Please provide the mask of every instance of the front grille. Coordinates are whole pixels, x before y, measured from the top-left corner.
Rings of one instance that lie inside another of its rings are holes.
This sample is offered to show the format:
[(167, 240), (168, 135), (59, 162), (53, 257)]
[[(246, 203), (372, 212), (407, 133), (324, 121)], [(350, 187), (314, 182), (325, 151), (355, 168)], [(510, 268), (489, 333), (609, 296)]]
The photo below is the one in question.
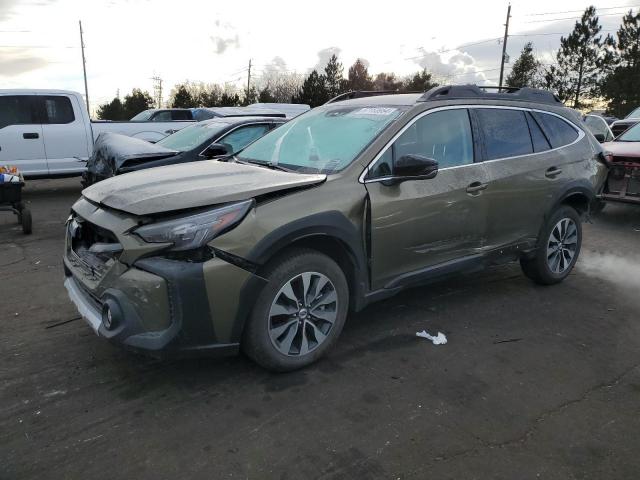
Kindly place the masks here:
[(70, 249), (68, 253), (69, 259), (87, 275), (94, 280), (98, 280), (104, 275), (111, 265), (118, 257), (122, 249), (122, 247), (113, 233), (79, 217), (75, 217), (70, 222), (68, 226), (69, 245)]
[(616, 156), (614, 155), (612, 159), (612, 162), (618, 162), (618, 163), (622, 162), (629, 163), (633, 163), (637, 164), (638, 167), (640, 167), (640, 157), (617, 156)]

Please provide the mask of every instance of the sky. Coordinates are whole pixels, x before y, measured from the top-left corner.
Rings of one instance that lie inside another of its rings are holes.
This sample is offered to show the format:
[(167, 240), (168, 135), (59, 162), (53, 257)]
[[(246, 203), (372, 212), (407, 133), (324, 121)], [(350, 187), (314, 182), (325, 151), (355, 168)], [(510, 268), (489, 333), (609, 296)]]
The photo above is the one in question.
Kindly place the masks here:
[[(121, 97), (135, 87), (152, 92), (154, 75), (162, 77), (166, 98), (173, 85), (187, 80), (245, 85), (250, 58), (254, 81), (268, 70), (304, 73), (315, 67), (323, 69), (331, 53), (337, 53), (345, 68), (361, 57), (368, 63), (370, 74), (389, 70), (403, 76), (424, 68), (452, 83), (497, 84), (508, 1), (501, 0), (432, 2), (425, 0), (388, 2), (323, 0), (319, 2), (242, 0), (224, 1), (170, 0), (0, 0), (0, 88), (51, 88), (84, 91), (78, 21), (83, 25), (89, 92), (92, 108), (114, 97), (119, 90)], [(526, 41), (533, 41), (536, 56), (544, 63), (552, 62), (561, 34), (568, 35), (581, 12), (591, 3), (577, 0), (513, 0), (507, 51), (513, 63)], [(615, 33), (625, 12), (632, 7), (640, 7), (640, 0), (597, 0), (595, 4), (605, 32)]]

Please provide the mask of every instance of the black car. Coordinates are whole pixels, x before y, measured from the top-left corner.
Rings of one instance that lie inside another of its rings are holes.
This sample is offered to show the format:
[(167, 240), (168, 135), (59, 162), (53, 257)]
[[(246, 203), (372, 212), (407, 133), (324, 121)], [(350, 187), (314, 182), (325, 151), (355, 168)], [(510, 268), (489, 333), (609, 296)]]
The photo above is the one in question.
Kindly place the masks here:
[(82, 183), (85, 187), (109, 177), (133, 171), (156, 167), (209, 159), (219, 156), (235, 153), (274, 128), (286, 122), (283, 116), (223, 117), (202, 121), (186, 127), (154, 144), (138, 139), (114, 133), (104, 133), (99, 136), (95, 144), (93, 153), (87, 164), (87, 170), (83, 175)]

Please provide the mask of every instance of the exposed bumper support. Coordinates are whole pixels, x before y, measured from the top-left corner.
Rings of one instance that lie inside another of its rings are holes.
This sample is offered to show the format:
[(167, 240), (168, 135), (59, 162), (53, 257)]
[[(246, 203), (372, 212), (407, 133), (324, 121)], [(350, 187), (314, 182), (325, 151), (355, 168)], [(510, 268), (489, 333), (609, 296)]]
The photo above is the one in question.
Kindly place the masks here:
[(64, 282), (64, 285), (67, 290), (70, 299), (75, 305), (83, 319), (90, 325), (97, 336), (99, 328), (102, 322), (101, 317), (101, 312), (90, 302), (72, 277), (67, 277)]

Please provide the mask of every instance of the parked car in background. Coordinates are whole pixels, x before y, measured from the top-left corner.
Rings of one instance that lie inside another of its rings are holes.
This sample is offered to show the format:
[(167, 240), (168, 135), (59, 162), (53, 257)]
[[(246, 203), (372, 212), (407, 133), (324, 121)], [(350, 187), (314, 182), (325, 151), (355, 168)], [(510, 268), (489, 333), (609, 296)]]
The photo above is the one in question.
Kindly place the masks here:
[(297, 104), (275, 103), (255, 103), (248, 106), (248, 108), (255, 109), (259, 109), (272, 110), (279, 111), (285, 113), (287, 119), (291, 119), (310, 110), (310, 106), (306, 104)]
[(600, 146), (582, 122), (551, 93), (527, 88), (496, 94), (473, 86), (443, 86), (421, 94), (373, 96), (322, 105), (259, 138), (226, 161), (208, 161), (162, 167), (111, 178), (85, 189), (69, 216), (64, 261), (67, 291), (80, 312), (98, 335), (131, 349), (156, 355), (245, 352), (263, 367), (278, 371), (298, 369), (320, 358), (337, 340), (349, 311), (358, 311), (371, 302), (392, 296), (406, 287), (508, 261), (520, 261), (525, 274), (540, 284), (557, 284), (569, 275), (578, 257), (582, 239), (581, 221), (607, 174)]
[(87, 186), (110, 177), (124, 173), (161, 166), (211, 159), (218, 156), (236, 153), (247, 145), (274, 128), (286, 122), (284, 117), (257, 116), (222, 117), (195, 123), (153, 144), (137, 139), (116, 134), (105, 133), (98, 138), (92, 155), (87, 164), (87, 171), (83, 173), (83, 186)]
[(612, 142), (603, 144), (603, 148), (606, 150), (609, 163), (609, 173), (601, 197), (602, 201), (613, 202), (631, 203), (640, 205), (640, 122), (624, 132)]
[(583, 120), (591, 132), (594, 136), (600, 143), (613, 141), (614, 135), (611, 129), (603, 117), (596, 115), (588, 114), (583, 116)]
[(620, 135), (628, 129), (633, 126), (640, 122), (640, 106), (629, 113), (624, 119), (615, 121), (611, 124), (611, 128), (613, 133), (616, 137)]
[(192, 109), (194, 119), (198, 121), (219, 117), (256, 116), (280, 116), (289, 119), (293, 118), (309, 110), (309, 105), (303, 104), (285, 104), (272, 103), (268, 104), (254, 104), (244, 107), (205, 107)]
[(0, 164), (8, 164), (17, 166), (26, 178), (39, 178), (80, 175), (85, 169), (86, 162), (93, 151), (94, 140), (103, 132), (116, 133), (154, 142), (194, 122), (186, 121), (156, 122), (127, 122), (91, 121), (81, 95), (77, 92), (57, 90), (0, 90)]
[(195, 120), (193, 113), (193, 109), (179, 108), (173, 108), (171, 109), (148, 109), (132, 117), (130, 121), (134, 122), (153, 121), (157, 122), (178, 121), (183, 121), (187, 120), (191, 121)]
[(593, 115), (598, 116), (603, 118), (608, 125), (610, 125), (614, 122), (618, 120), (618, 118), (607, 114), (606, 110), (593, 110), (589, 112), (588, 111), (587, 115)]

